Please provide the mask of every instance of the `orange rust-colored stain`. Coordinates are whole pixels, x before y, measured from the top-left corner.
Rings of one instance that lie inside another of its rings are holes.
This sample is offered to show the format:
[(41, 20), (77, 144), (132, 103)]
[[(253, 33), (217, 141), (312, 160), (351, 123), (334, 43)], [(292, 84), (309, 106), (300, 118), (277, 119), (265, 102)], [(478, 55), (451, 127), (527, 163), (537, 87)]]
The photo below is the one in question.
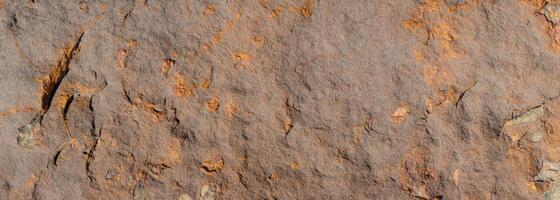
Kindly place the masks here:
[(264, 8), (268, 8), (268, 0), (259, 0), (259, 4)]
[(34, 187), (35, 183), (37, 182), (38, 178), (34, 173), (32, 176), (31, 174), (31, 177), (27, 179), (24, 186), (27, 188), (31, 188)]
[(407, 28), (405, 29), (413, 30), (417, 30), (421, 28), (422, 27), (422, 23), (421, 22), (414, 19), (407, 19), (402, 22), (403, 27)]
[(541, 8), (543, 6), (546, 1), (547, 0), (519, 0), (522, 2), (527, 3), (538, 8)]
[(537, 183), (530, 181), (532, 182), (527, 183), (527, 187), (533, 191), (534, 192), (538, 192), (539, 190), (536, 184)]
[(441, 21), (428, 29), (428, 34), (431, 39), (438, 39), (441, 41), (440, 44), (441, 48), (444, 49), (444, 55), (442, 56), (455, 57), (456, 53), (452, 47), (452, 46), (451, 42), (457, 39), (458, 36), (451, 29), (448, 23), (444, 21)]
[(212, 44), (217, 45), (215, 44), (219, 44), (222, 39), (223, 35), (223, 31), (220, 31), (216, 33), (212, 39)]
[(371, 125), (374, 123), (374, 119), (370, 117), (369, 117), (364, 120), (363, 121), (353, 125), (353, 138), (352, 142), (355, 144), (357, 144), (361, 142), (362, 140), (362, 138), (366, 129), (370, 129)]
[[(438, 53), (439, 59), (452, 58), (456, 58), (458, 54), (453, 46), (453, 42), (458, 39), (458, 34), (455, 33), (449, 24), (448, 20), (441, 17), (441, 12), (451, 12), (447, 10), (440, 10), (441, 4), (436, 0), (427, 0), (422, 3), (416, 8), (413, 11), (410, 18), (403, 21), (402, 24), (405, 29), (421, 34), (427, 34), (427, 38), (426, 42), (430, 41), (441, 48), (442, 53)], [(479, 1), (473, 0), (464, 5), (454, 7), (458, 7), (474, 5)], [(433, 17), (426, 17), (431, 16)]]
[(214, 159), (207, 160), (203, 162), (201, 168), (205, 171), (209, 173), (214, 173), (218, 172), (222, 170), (224, 166), (224, 162), (223, 159), (219, 158), (212, 158)]
[(438, 106), (442, 105), (443, 104), (454, 103), (458, 100), (459, 96), (459, 95), (456, 88), (452, 85), (448, 85), (445, 89), (437, 90), (439, 91), (434, 92), (433, 96), (429, 97), (426, 98), (427, 113), (431, 113)]
[(404, 105), (400, 105), (396, 110), (395, 109), (391, 116), (393, 120), (393, 122), (398, 123), (400, 123), (404, 121), (408, 115), (410, 111), (409, 107), (408, 106), (403, 104)]
[(506, 101), (511, 104), (518, 105), (520, 105), (522, 102), (522, 100), (518, 95), (510, 94), (506, 96)]
[(133, 39), (129, 40), (128, 39), (126, 47), (123, 48), (118, 50), (116, 53), (117, 62), (117, 66), (120, 68), (122, 68), (126, 67), (126, 60), (130, 52), (129, 51), (133, 48), (135, 48), (138, 44), (137, 40)]
[(279, 179), (279, 176), (276, 172), (272, 172), (270, 176), (270, 179), (274, 181), (275, 181)]
[(428, 165), (429, 155), (429, 151), (424, 148), (412, 148), (402, 157), (401, 162), (399, 180), (400, 185), (405, 191), (409, 193), (413, 193), (418, 196), (423, 198), (430, 199), (431, 196), (427, 190), (428, 186), (434, 181), (435, 177), (432, 168)]
[(428, 0), (421, 3), (417, 8), (416, 7), (412, 13), (410, 18), (403, 21), (402, 26), (410, 30), (417, 30), (423, 27), (425, 22), (427, 21), (424, 17), (426, 13), (430, 13), (438, 11), (439, 7), (439, 4), (437, 0)]
[(203, 13), (204, 16), (210, 16), (215, 14), (216, 12), (216, 8), (214, 4), (209, 4), (211, 5), (208, 5), (205, 9)]
[(138, 45), (138, 41), (134, 39), (130, 39), (132, 40), (128, 40), (127, 43), (127, 48), (133, 48), (137, 46)]
[(424, 2), (425, 7), (424, 8), (428, 11), (437, 11), (439, 8), (440, 4), (439, 0), (428, 0)]
[(106, 11), (109, 7), (109, 4), (105, 3), (100, 3), (99, 6), (102, 11)]
[(414, 51), (413, 49), (414, 56), (417, 61), (424, 61), (426, 59), (424, 53), (421, 51), (417, 49), (415, 49)]
[(22, 112), (26, 113), (33, 112), (34, 110), (32, 107), (28, 106), (24, 106), (22, 107), (17, 107), (11, 108), (7, 111), (3, 112), (0, 112), (0, 117), (3, 117), (15, 114)]
[(253, 59), (251, 55), (247, 53), (239, 52), (235, 53), (233, 53), (232, 56), (232, 60), (233, 58), (234, 63), (239, 63), (245, 61), (251, 61)]
[(294, 161), (293, 160), (290, 164), (290, 167), (294, 170), (298, 169), (299, 167), (298, 163)]
[(461, 9), (462, 9), (470, 8), (476, 6), (479, 2), (481, 0), (470, 0), (465, 3), (452, 6), (449, 7), (449, 11), (452, 12), (456, 12)]
[(128, 55), (128, 50), (124, 49), (120, 49), (122, 50), (117, 51), (116, 55), (117, 59), (117, 63), (119, 68), (123, 68), (126, 67), (126, 62), (125, 60)]
[(307, 18), (311, 17), (313, 13), (312, 12), (312, 8), (311, 8), (312, 6), (310, 0), (305, 1), (304, 3), (299, 10), (299, 12), (303, 17)]
[(176, 73), (173, 74), (174, 83), (173, 90), (174, 94), (178, 97), (183, 97), (192, 96), (195, 88), (196, 87), (192, 85), (194, 84), (187, 84), (185, 80), (180, 74)]
[(452, 84), (448, 89), (441, 91), (442, 95), (443, 97), (444, 95), (444, 103), (448, 103), (450, 102), (452, 103), (457, 101), (459, 97), (459, 95), (457, 90)]
[[(71, 96), (68, 94), (64, 94), (59, 96), (58, 101), (57, 103), (60, 111), (62, 115), (66, 114), (64, 112), (68, 103), (70, 100)], [(64, 118), (64, 124), (67, 134), (71, 135), (70, 134), (71, 132), (70, 127), (66, 118)]]
[(432, 113), (435, 108), (436, 107), (438, 103), (430, 97), (426, 97), (425, 100), (426, 107), (426, 111), (429, 113)]
[(210, 85), (210, 80), (207, 78), (203, 78), (199, 85), (199, 88), (202, 89), (207, 89)]
[(162, 120), (165, 116), (165, 113), (162, 111), (158, 110), (154, 104), (148, 103), (145, 103), (140, 105), (140, 107), (141, 107), (146, 111), (152, 116), (152, 121), (158, 121)]
[(217, 45), (221, 42), (224, 35), (235, 27), (236, 21), (237, 21), (241, 18), (241, 14), (240, 13), (236, 13), (235, 17), (227, 22), (221, 30), (215, 33), (211, 39), (200, 47), (203, 52), (209, 52), (209, 51), (212, 47), (213, 46)]
[(174, 59), (175, 58), (180, 54), (175, 50), (172, 50), (174, 51), (171, 51), (171, 55)]
[(452, 178), (455, 185), (459, 185), (460, 175), (460, 169), (455, 169), (452, 175)]
[(87, 95), (96, 93), (102, 90), (103, 88), (100, 86), (87, 86), (75, 81), (68, 81), (68, 84), (65, 85), (64, 91), (73, 91), (70, 93), (76, 93), (83, 94)]
[(437, 86), (448, 85), (454, 82), (456, 78), (453, 74), (449, 73), (446, 69), (436, 65), (425, 65), (424, 68), (424, 80), (427, 86)]
[(203, 44), (201, 48), (203, 52), (207, 53), (210, 49), (211, 46), (208, 44)]
[(136, 97), (131, 101), (133, 101), (133, 105), (135, 108), (139, 108), (150, 114), (152, 117), (152, 121), (161, 121), (165, 116), (165, 112), (163, 111), (154, 104), (153, 103), (145, 102), (142, 95)]
[(65, 109), (64, 108), (68, 102), (69, 98), (70, 100), (70, 95), (68, 94), (63, 94), (58, 97), (58, 101), (55, 103), (59, 106), (58, 107), (61, 111)]
[(210, 112), (214, 112), (218, 110), (220, 103), (219, 105), (219, 101), (217, 97), (212, 97), (211, 99), (206, 102), (206, 106), (207, 108)]
[(167, 77), (168, 75), (169, 70), (170, 70), (175, 63), (175, 61), (170, 59), (165, 59), (163, 62), (162, 66), (161, 71), (162, 76)]
[(270, 12), (270, 17), (275, 18), (279, 16), (280, 14), (284, 9), (285, 8), (281, 5), (277, 6), (276, 8), (272, 9), (271, 14)]
[(555, 25), (548, 23), (545, 28), (546, 33), (550, 39), (551, 41), (549, 48), (551, 48), (551, 50), (556, 52), (560, 51), (560, 26)]
[(299, 8), (295, 6), (291, 5), (293, 6), (289, 6), (291, 7), (288, 9), (290, 13), (296, 14), (299, 13)]
[(294, 126), (291, 119), (290, 118), (286, 118), (288, 119), (284, 120), (283, 125), (283, 129), (286, 134), (288, 134), (290, 131)]
[(231, 117), (235, 116), (238, 111), (238, 108), (235, 102), (231, 101), (227, 103), (225, 107), (226, 114), (230, 117)]
[(138, 181), (143, 180), (147, 177), (146, 171), (142, 170), (140, 170), (136, 172), (134, 176), (134, 180)]
[(353, 135), (352, 143), (355, 144), (359, 144), (362, 140), (362, 138), (364, 134), (364, 128), (362, 126), (358, 125), (359, 126), (354, 126), (353, 129), (354, 134)]
[(434, 84), (434, 80), (433, 80), (436, 76), (439, 71), (438, 67), (434, 65), (428, 65), (424, 67), (424, 80), (427, 85), (432, 85)]
[(79, 142), (77, 139), (73, 138), (72, 137), (68, 143), (68, 145), (69, 143), (71, 147), (77, 149), (80, 147)]
[(171, 138), (167, 143), (165, 147), (167, 151), (168, 157), (165, 164), (172, 166), (173, 166), (177, 165), (181, 163), (181, 159), (180, 155), (181, 149), (181, 144), (179, 140), (175, 138)]
[(263, 47), (264, 45), (265, 40), (264, 36), (255, 36), (254, 39), (255, 44), (259, 47)]

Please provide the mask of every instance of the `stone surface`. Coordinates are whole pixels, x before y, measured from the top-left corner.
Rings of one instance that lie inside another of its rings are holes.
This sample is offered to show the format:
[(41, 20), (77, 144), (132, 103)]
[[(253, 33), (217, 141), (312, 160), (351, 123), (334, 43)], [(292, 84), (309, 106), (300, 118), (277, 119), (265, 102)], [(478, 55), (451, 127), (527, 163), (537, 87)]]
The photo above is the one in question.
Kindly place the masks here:
[(130, 0), (126, 1), (106, 0), (0, 0), (0, 199), (398, 199), (558, 199), (560, 165), (560, 51), (559, 2), (554, 0), (339, 0)]

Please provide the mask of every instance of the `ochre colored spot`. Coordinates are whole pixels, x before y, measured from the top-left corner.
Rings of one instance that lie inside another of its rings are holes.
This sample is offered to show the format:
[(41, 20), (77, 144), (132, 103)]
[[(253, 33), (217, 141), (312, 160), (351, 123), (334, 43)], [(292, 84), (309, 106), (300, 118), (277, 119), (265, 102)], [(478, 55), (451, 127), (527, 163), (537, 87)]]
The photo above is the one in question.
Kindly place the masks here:
[(107, 3), (100, 3), (100, 6), (99, 6), (102, 11), (106, 11), (109, 7), (109, 4)]
[(175, 138), (172, 138), (167, 142), (166, 147), (167, 152), (168, 156), (164, 164), (166, 164), (170, 166), (174, 166), (180, 164), (181, 162), (180, 154), (181, 150), (181, 145), (179, 140)]
[(312, 15), (311, 4), (309, 0), (305, 2), (301, 7), (299, 11), (301, 15), (305, 17), (306, 18), (310, 17)]
[(530, 4), (539, 8), (541, 8), (545, 2), (545, 0), (521, 0), (521, 2), (529, 3)]
[(422, 27), (422, 23), (419, 21), (417, 21), (413, 19), (408, 19), (404, 21), (403, 20), (402, 26), (410, 30), (417, 30), (421, 28)]
[(278, 17), (280, 13), (284, 10), (284, 7), (281, 5), (277, 6), (276, 8), (272, 9), (270, 16), (273, 18), (274, 18)]
[(414, 51), (413, 49), (414, 56), (417, 61), (423, 61), (425, 60), (425, 56), (424, 56), (423, 52), (417, 49), (415, 49)]
[(192, 96), (194, 91), (194, 86), (191, 84), (187, 84), (183, 77), (177, 73), (173, 74), (174, 83), (173, 90), (174, 94), (178, 97), (183, 97)]
[(69, 144), (70, 144), (72, 148), (74, 148), (78, 149), (79, 145), (80, 147), (78, 140), (74, 138), (71, 138), (69, 142)]
[(245, 61), (250, 61), (252, 60), (252, 56), (250, 54), (246, 53), (238, 52), (239, 53), (234, 53), (232, 56), (232, 58), (235, 63), (239, 63)]
[(240, 13), (236, 13), (236, 17), (231, 20), (229, 20), (223, 28), (215, 34), (214, 35), (210, 40), (201, 46), (201, 50), (204, 52), (208, 52), (211, 48), (214, 44), (215, 45), (219, 44), (223, 37), (225, 33), (234, 28), (236, 21), (240, 19), (241, 15)]
[(224, 166), (224, 161), (220, 158), (216, 158), (208, 160), (207, 160), (202, 163), (202, 167), (201, 168), (205, 171), (209, 173), (215, 173), (221, 171)]
[(223, 31), (220, 31), (216, 33), (212, 39), (212, 43), (215, 45), (219, 43), (220, 43), (221, 40), (223, 35)]
[(458, 36), (453, 32), (452, 31), (448, 23), (444, 21), (440, 21), (428, 29), (428, 34), (431, 40), (432, 39), (438, 39), (440, 46), (444, 51), (444, 54), (441, 56), (448, 57), (456, 57), (456, 53), (452, 46), (452, 41), (457, 40)]
[(235, 116), (238, 111), (237, 104), (236, 106), (235, 102), (234, 102), (230, 101), (232, 102), (228, 102), (225, 107), (226, 114), (230, 117), (231, 117)]
[(460, 171), (459, 169), (455, 169), (452, 175), (454, 184), (457, 185), (459, 185), (459, 181)]
[(210, 85), (210, 80), (206, 78), (205, 78), (200, 82), (199, 87), (201, 89), (207, 89)]
[(299, 166), (297, 162), (293, 161), (290, 163), (290, 167), (295, 170), (296, 168), (297, 170)]
[(538, 190), (537, 186), (536, 186), (535, 182), (528, 182), (527, 185), (527, 187), (531, 189), (532, 191), (537, 192)]
[(218, 110), (220, 103), (219, 105), (219, 101), (217, 97), (212, 97), (211, 99), (206, 102), (206, 106), (209, 111), (213, 112), (217, 111), (217, 108)]
[(270, 175), (270, 179), (274, 181), (278, 180), (279, 178), (278, 174), (275, 172), (274, 172)]
[(424, 68), (424, 80), (427, 85), (433, 85), (434, 83), (434, 78), (438, 72), (439, 71), (437, 66), (433, 65), (426, 65)]
[(0, 117), (3, 117), (11, 115), (22, 112), (30, 112), (34, 111), (34, 109), (28, 106), (25, 106), (21, 107), (17, 107), (11, 108), (7, 111), (3, 112), (0, 112)]
[(408, 106), (404, 105), (401, 105), (395, 110), (391, 116), (394, 122), (396, 123), (400, 123), (404, 121), (408, 115), (410, 110), (409, 110)]
[(38, 178), (35, 174), (32, 174), (31, 177), (26, 180), (25, 185), (26, 188), (30, 188), (34, 187), (35, 183), (37, 182)]
[(204, 16), (208, 16), (213, 15), (217, 12), (216, 11), (215, 5), (211, 4), (207, 6), (203, 13)]
[(151, 115), (152, 117), (152, 121), (158, 121), (162, 120), (165, 116), (164, 110), (158, 109), (156, 105), (148, 102), (145, 102), (142, 95), (139, 96), (134, 98), (133, 101), (133, 106), (137, 108), (139, 108), (145, 111)]
[(268, 0), (259, 0), (259, 4), (264, 8), (268, 8)]
[(171, 59), (165, 59), (163, 62), (162, 66), (161, 71), (162, 76), (166, 77), (168, 76), (168, 72), (175, 63), (175, 61)]
[(103, 88), (100, 86), (99, 85), (95, 86), (90, 86), (84, 85), (79, 82), (73, 81), (68, 81), (68, 83), (66, 86), (65, 91), (67, 90), (71, 90), (72, 92), (70, 93), (79, 93), (85, 95), (93, 94), (102, 90)]
[(256, 36), (254, 39), (255, 44), (259, 47), (265, 46), (264, 45), (265, 40), (264, 36)]
[(124, 49), (117, 51), (116, 57), (117, 56), (118, 67), (122, 68), (126, 67), (125, 60), (128, 54), (128, 50)]
[(456, 78), (451, 74), (446, 69), (436, 65), (425, 65), (424, 68), (424, 80), (427, 86), (437, 86), (448, 85), (455, 82)]

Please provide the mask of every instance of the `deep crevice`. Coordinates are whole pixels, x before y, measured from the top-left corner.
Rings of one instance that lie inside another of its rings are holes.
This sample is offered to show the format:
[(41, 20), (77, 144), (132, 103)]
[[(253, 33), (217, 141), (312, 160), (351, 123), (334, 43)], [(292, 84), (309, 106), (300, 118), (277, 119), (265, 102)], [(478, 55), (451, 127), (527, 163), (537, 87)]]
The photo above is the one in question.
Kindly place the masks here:
[(85, 152), (87, 156), (85, 167), (86, 172), (86, 176), (89, 178), (91, 187), (97, 190), (100, 190), (99, 185), (91, 169), (91, 164), (95, 159), (95, 153), (99, 144), (102, 132), (103, 127), (101, 126), (99, 127), (99, 131), (97, 131), (97, 126), (95, 122), (95, 114), (93, 104), (93, 97), (90, 98), (89, 106), (88, 106), (94, 117), (93, 118), (91, 124), (92, 125), (91, 132), (91, 137), (92, 137), (94, 141), (92, 146), (88, 152)]
[(63, 80), (66, 76), (70, 70), (69, 65), (74, 57), (79, 51), (79, 47), (82, 39), (85, 32), (82, 32), (76, 41), (70, 46), (66, 50), (63, 56), (59, 61), (55, 69), (49, 73), (47, 80), (43, 84), (42, 88), (43, 92), (41, 99), (41, 106), (42, 110), (40, 114), (41, 116), (45, 114), (51, 107), (53, 98), (54, 98), (55, 94)]
[(458, 107), (459, 104), (463, 98), (465, 94), (469, 91), (475, 86), (477, 85), (477, 82), (475, 82), (475, 83), (464, 90), (460, 95), (457, 100), (455, 104), (455, 107)]
[(93, 133), (94, 141), (92, 148), (87, 153), (87, 158), (85, 167), (86, 169), (86, 174), (90, 181), (90, 186), (95, 189), (99, 189), (99, 185), (97, 182), (96, 178), (95, 178), (91, 169), (91, 164), (94, 160), (95, 159), (95, 155), (94, 155), (100, 140), (101, 132), (101, 130), (100, 130), (98, 136), (94, 134)]

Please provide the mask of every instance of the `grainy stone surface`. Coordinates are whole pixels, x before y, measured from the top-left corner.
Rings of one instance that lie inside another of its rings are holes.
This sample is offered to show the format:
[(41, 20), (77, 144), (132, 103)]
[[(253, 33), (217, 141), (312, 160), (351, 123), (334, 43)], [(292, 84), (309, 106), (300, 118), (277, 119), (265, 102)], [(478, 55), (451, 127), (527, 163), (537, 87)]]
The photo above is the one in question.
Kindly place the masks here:
[(0, 199), (407, 199), (558, 199), (560, 154), (560, 53), (559, 2), (551, 0), (174, 0), (0, 0)]

